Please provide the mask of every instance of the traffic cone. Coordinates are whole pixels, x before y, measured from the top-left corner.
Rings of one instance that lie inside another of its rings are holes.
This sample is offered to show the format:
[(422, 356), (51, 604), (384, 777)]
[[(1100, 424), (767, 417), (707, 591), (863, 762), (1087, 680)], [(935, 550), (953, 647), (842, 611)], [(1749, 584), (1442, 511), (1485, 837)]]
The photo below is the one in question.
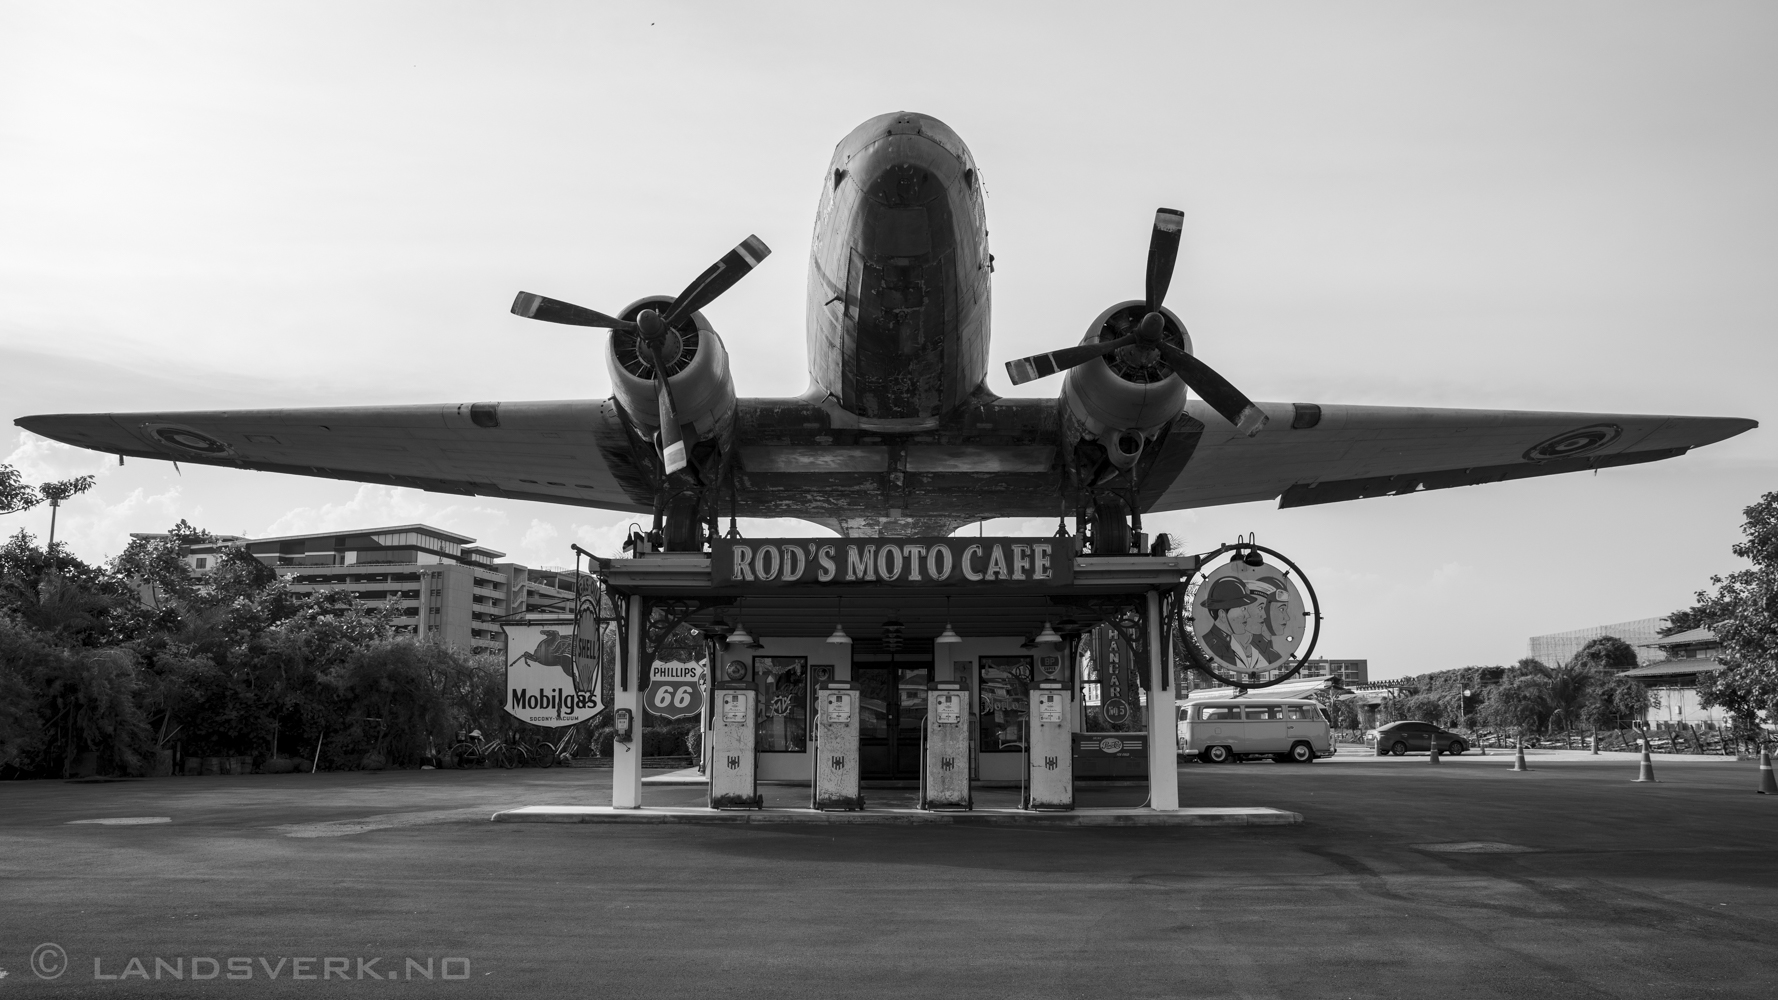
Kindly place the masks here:
[(1652, 760), (1650, 754), (1649, 741), (1645, 739), (1642, 743), (1642, 751), (1638, 777), (1633, 781), (1638, 782), (1655, 782)]
[(1430, 747), (1429, 762), (1433, 764), (1440, 764), (1440, 751), (1436, 735), (1430, 741)]
[(1778, 794), (1778, 781), (1774, 777), (1774, 773), (1769, 754), (1763, 747), (1760, 752), (1759, 765), (1759, 786), (1757, 790), (1758, 794)]
[(1516, 745), (1515, 751), (1514, 764), (1510, 770), (1520, 772), (1531, 770), (1527, 767), (1521, 738)]

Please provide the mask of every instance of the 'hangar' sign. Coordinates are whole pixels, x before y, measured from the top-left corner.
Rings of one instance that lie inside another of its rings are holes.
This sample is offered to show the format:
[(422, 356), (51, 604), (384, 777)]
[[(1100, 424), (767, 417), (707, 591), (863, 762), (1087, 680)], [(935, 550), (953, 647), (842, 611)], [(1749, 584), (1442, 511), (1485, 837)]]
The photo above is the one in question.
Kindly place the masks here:
[(1008, 589), (1065, 586), (1072, 582), (1073, 538), (989, 537), (945, 537), (941, 538), (821, 539), (723, 539), (713, 542), (711, 562), (714, 583), (774, 586), (868, 584), (921, 587), (981, 584)]

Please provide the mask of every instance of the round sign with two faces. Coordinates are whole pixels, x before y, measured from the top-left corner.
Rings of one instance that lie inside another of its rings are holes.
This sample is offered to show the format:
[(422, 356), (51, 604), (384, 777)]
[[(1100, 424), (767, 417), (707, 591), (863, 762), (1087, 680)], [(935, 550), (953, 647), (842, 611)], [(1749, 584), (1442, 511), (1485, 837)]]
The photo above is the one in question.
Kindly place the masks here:
[(1200, 651), (1215, 665), (1240, 673), (1257, 674), (1285, 668), (1305, 640), (1308, 608), (1296, 583), (1287, 572), (1265, 561), (1254, 566), (1243, 560), (1231, 561), (1207, 574), (1190, 600), (1193, 637)]

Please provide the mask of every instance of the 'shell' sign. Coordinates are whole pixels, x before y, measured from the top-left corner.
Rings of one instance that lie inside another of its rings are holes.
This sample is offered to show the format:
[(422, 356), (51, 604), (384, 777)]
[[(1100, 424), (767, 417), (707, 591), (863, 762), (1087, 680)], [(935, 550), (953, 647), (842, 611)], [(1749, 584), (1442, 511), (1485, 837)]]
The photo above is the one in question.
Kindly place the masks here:
[(1069, 538), (949, 537), (901, 539), (723, 539), (712, 544), (712, 572), (715, 583), (775, 586), (871, 584), (916, 587), (980, 585), (1006, 589), (1064, 587), (1072, 582), (1073, 540)]

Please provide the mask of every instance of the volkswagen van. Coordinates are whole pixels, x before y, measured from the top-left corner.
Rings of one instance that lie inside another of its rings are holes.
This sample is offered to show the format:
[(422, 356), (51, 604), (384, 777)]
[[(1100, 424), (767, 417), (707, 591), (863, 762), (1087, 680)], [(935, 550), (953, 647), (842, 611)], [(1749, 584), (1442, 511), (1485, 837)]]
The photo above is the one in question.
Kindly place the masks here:
[(1305, 763), (1336, 753), (1328, 721), (1316, 701), (1305, 699), (1230, 699), (1193, 701), (1178, 705), (1178, 738), (1181, 755), (1195, 755), (1204, 763), (1226, 763), (1244, 759), (1268, 758), (1281, 762)]

